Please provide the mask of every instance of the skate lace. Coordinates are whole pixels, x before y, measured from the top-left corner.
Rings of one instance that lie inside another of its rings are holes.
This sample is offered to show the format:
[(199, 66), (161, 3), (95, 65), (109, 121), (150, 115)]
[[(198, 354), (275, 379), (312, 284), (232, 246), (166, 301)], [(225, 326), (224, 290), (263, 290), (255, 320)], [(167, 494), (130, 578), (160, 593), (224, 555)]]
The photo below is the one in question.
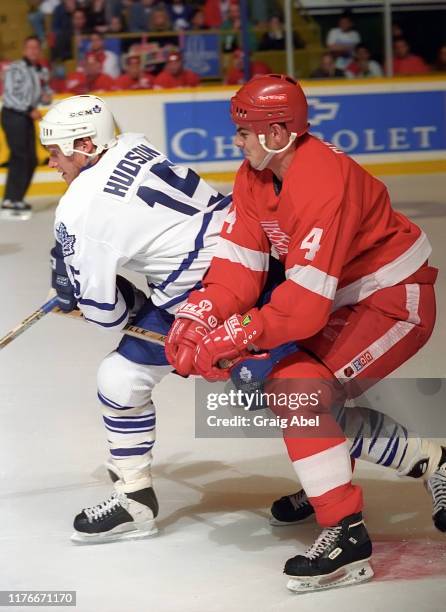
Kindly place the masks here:
[(89, 522), (95, 521), (103, 517), (104, 515), (109, 514), (119, 506), (124, 506), (125, 502), (124, 500), (124, 496), (115, 492), (106, 500), (92, 507), (86, 508), (84, 510), (86, 516)]
[(311, 559), (315, 559), (324, 553), (323, 552), (328, 548), (327, 547), (334, 543), (337, 539), (342, 529), (341, 525), (335, 527), (331, 527), (324, 529), (313, 544), (304, 554), (304, 556)]
[(297, 510), (304, 506), (308, 504), (308, 499), (304, 490), (300, 490), (295, 494), (291, 495), (290, 498), (289, 498), (294, 508)]
[(443, 471), (437, 470), (429, 480), (429, 487), (432, 493), (433, 503), (433, 514), (435, 515), (438, 511), (446, 508), (446, 474), (444, 469), (441, 470)]

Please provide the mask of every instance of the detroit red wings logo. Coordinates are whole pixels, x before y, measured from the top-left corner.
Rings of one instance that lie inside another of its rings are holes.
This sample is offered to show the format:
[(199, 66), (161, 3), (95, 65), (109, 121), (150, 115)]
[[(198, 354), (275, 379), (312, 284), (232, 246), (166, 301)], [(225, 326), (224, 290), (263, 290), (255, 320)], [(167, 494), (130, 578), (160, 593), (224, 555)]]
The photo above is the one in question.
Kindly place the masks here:
[(264, 221), (260, 223), (271, 244), (273, 248), (277, 253), (279, 255), (286, 255), (288, 252), (290, 237), (284, 232), (280, 229), (279, 224), (277, 220), (271, 221)]

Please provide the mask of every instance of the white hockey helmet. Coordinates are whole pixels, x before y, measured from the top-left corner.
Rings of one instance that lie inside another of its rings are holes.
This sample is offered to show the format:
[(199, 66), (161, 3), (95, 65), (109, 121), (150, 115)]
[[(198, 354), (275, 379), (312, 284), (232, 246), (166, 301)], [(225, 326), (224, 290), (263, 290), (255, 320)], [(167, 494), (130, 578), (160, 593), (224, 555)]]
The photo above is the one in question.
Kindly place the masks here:
[(52, 106), (40, 123), (40, 139), (43, 146), (58, 145), (64, 155), (69, 156), (75, 151), (74, 140), (89, 136), (96, 147), (95, 155), (113, 147), (117, 142), (113, 115), (102, 99), (93, 95), (78, 95), (63, 100)]

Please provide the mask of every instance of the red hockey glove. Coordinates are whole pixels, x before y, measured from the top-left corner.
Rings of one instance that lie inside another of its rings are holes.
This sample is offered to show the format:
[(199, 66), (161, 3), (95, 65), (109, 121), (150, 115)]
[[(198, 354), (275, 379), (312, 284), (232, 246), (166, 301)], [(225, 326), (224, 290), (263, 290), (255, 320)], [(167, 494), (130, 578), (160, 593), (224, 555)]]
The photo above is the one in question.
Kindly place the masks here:
[(181, 376), (186, 376), (197, 373), (194, 367), (194, 356), (198, 344), (208, 332), (209, 328), (203, 324), (190, 319), (180, 318), (175, 320), (170, 330), (165, 343), (165, 350), (166, 356), (169, 362)]
[(166, 340), (165, 347), (166, 356), (169, 362), (176, 370), (180, 375), (185, 376), (192, 374), (196, 374), (193, 363), (195, 350), (198, 344), (211, 329), (217, 327), (218, 321), (214, 313), (214, 307), (211, 301), (205, 298), (199, 290), (190, 294), (188, 301), (184, 305), (180, 307), (176, 313), (176, 319), (170, 330)]
[[(262, 332), (263, 326), (257, 310), (254, 309), (245, 315), (234, 314), (221, 325), (204, 337), (197, 347), (195, 355), (195, 371), (209, 381), (227, 380), (230, 376), (230, 368), (221, 369), (222, 363), (230, 361), (231, 367), (247, 356), (247, 350), (256, 350), (255, 341)], [(221, 364), (219, 369), (216, 365)]]

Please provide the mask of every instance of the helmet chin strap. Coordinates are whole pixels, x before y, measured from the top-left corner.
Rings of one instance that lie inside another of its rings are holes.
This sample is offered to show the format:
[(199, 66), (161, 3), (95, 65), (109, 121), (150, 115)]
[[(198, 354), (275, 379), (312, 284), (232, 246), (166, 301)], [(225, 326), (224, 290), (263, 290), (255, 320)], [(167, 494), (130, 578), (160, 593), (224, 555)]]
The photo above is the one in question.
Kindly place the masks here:
[(97, 162), (93, 161), (94, 157), (95, 158), (99, 159), (101, 152), (96, 150), (94, 153), (88, 153), (77, 149), (73, 149), (72, 152), (76, 152), (80, 154), (85, 156), (87, 158), (87, 162), (83, 168), (84, 169), (86, 169), (95, 163)]
[(258, 139), (262, 147), (267, 153), (261, 162), (257, 165), (253, 167), (257, 170), (262, 170), (266, 168), (275, 154), (281, 153), (287, 150), (295, 140), (298, 134), (292, 131), (290, 134), (288, 143), (280, 149), (275, 150), (269, 148), (266, 144), (266, 138), (265, 134), (259, 134)]
[(88, 153), (77, 149), (74, 149), (73, 148), (72, 153), (76, 152), (81, 154), (87, 157), (88, 158), (93, 158), (99, 155), (99, 153), (100, 152), (96, 151), (93, 153)]

